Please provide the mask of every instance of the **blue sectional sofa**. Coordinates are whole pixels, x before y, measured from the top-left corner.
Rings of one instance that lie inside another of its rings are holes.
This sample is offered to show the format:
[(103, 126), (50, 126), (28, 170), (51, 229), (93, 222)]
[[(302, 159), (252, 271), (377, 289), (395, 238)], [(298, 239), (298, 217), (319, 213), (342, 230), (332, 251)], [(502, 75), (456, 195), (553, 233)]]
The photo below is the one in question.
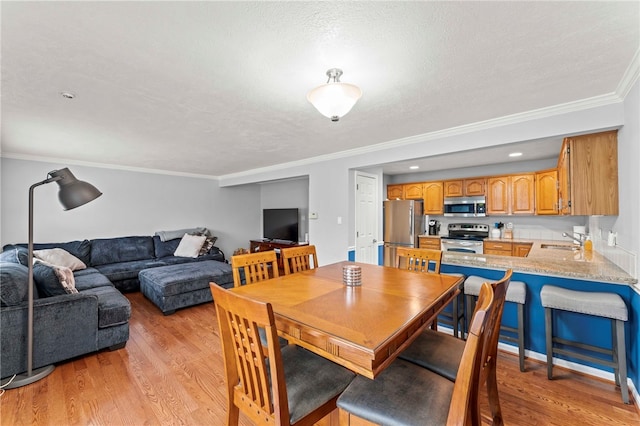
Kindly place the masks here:
[[(116, 349), (124, 347), (129, 337), (130, 302), (122, 293), (140, 290), (139, 272), (147, 269), (192, 262), (208, 261), (225, 262), (224, 254), (214, 246), (206, 253), (196, 258), (173, 256), (181, 238), (164, 241), (157, 236), (133, 236), (44, 244), (34, 244), (34, 250), (61, 248), (84, 262), (87, 268), (74, 271), (76, 294), (62, 294), (47, 296), (34, 285), (34, 345), (33, 368), (48, 365), (107, 348)], [(0, 378), (4, 378), (26, 371), (26, 337), (28, 276), (26, 244), (6, 245), (0, 255), (0, 322), (2, 329), (0, 336)], [(37, 285), (41, 277), (33, 275)]]

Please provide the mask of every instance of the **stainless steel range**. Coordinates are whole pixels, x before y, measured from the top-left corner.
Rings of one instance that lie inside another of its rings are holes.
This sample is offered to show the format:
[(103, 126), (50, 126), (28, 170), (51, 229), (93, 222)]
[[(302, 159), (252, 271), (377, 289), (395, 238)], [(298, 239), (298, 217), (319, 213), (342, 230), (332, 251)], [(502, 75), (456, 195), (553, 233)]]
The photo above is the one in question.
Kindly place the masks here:
[(441, 238), (441, 247), (442, 251), (449, 251), (483, 254), (483, 240), (489, 236), (489, 226), (484, 224), (460, 223), (452, 223), (448, 225), (448, 236)]

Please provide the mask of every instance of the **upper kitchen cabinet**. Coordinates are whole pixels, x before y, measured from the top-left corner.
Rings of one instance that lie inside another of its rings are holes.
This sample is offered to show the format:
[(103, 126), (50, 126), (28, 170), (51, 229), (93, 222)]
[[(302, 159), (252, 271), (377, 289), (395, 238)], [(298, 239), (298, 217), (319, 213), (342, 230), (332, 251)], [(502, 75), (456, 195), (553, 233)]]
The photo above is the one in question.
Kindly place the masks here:
[(533, 215), (535, 211), (535, 175), (532, 173), (492, 177), (487, 179), (487, 186), (486, 215)]
[(427, 215), (431, 214), (434, 215), (439, 215), (443, 214), (443, 207), (444, 201), (443, 190), (444, 186), (442, 180), (437, 182), (426, 182), (423, 184), (424, 206), (424, 214)]
[(486, 178), (474, 178), (473, 179), (455, 180), (444, 181), (444, 197), (473, 196), (480, 196), (485, 195)]
[(554, 169), (536, 172), (535, 176), (536, 215), (556, 215), (559, 213), (558, 208), (558, 171)]
[(400, 199), (404, 199), (403, 189), (403, 185), (401, 184), (393, 184), (391, 185), (387, 185), (387, 199), (391, 200)]
[(417, 200), (415, 199), (422, 200), (423, 198), (423, 182), (413, 183), (404, 184), (403, 187), (404, 199), (409, 200)]
[(559, 203), (561, 214), (580, 215), (618, 215), (618, 171), (617, 130), (565, 138), (558, 161)]

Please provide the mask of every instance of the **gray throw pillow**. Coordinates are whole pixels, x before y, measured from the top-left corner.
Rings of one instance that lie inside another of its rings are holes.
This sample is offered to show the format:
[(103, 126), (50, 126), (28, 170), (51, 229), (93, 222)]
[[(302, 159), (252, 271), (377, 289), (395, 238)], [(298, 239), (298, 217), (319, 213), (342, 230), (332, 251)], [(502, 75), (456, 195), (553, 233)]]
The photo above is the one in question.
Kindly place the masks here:
[[(50, 265), (40, 262), (36, 262), (33, 267), (34, 280), (39, 293), (42, 297), (48, 297), (73, 293), (77, 293), (78, 292), (75, 286), (75, 282), (73, 279), (73, 273), (67, 268)], [(68, 274), (65, 274), (63, 270), (68, 270)]]

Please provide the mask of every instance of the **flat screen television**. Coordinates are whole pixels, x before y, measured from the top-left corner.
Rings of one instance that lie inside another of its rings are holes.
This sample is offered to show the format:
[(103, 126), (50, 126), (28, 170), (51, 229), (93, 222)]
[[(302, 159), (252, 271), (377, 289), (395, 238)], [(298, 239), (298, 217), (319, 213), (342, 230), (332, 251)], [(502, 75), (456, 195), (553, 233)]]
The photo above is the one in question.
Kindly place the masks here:
[(298, 242), (298, 231), (299, 225), (297, 208), (285, 208), (281, 209), (263, 209), (263, 238), (274, 240), (281, 240), (294, 242)]

